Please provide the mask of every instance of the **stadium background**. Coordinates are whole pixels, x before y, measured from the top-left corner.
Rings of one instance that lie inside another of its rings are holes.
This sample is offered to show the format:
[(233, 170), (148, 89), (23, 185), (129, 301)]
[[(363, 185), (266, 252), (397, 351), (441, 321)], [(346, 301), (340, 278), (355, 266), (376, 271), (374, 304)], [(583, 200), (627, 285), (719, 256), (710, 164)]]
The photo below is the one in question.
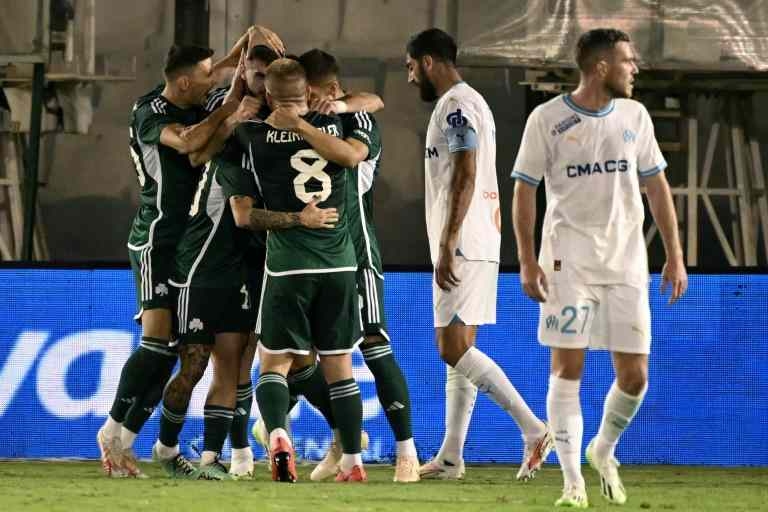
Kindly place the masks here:
[[(691, 275), (689, 293), (672, 308), (658, 292), (658, 276), (653, 276), (651, 299), (654, 338), (650, 364), (649, 390), (641, 411), (618, 445), (617, 457), (624, 463), (734, 465), (768, 465), (768, 335), (764, 326), (768, 309), (768, 274)], [(4, 321), (0, 325), (0, 458), (98, 458), (94, 435), (109, 410), (122, 363), (139, 341), (139, 331), (131, 319), (135, 306), (132, 278), (128, 269), (84, 269), (0, 269), (0, 304), (7, 305)], [(394, 349), (411, 389), (415, 441), (423, 461), (438, 451), (443, 432), (445, 368), (433, 347), (430, 273), (389, 272), (386, 276), (386, 306)], [(480, 330), (478, 344), (500, 364), (536, 413), (544, 417), (549, 354), (535, 341), (537, 306), (521, 293), (517, 274), (505, 273), (499, 283), (498, 324)], [(481, 394), (476, 405), (465, 453), (466, 462), (518, 463), (522, 450), (518, 429), (507, 415)], [(372, 440), (365, 455), (368, 461), (391, 461), (395, 445), (377, 399), (372, 379), (358, 353), (354, 361), (364, 400), (364, 426)], [(586, 440), (597, 431), (602, 410), (602, 399), (613, 378), (607, 353), (590, 352), (581, 391)], [(303, 401), (294, 412), (293, 433), (299, 456), (320, 459), (331, 440), (323, 419)], [(181, 438), (181, 447), (193, 456), (193, 446), (202, 443), (202, 409), (209, 375), (197, 388)], [(155, 416), (139, 436), (136, 446), (139, 457), (148, 457), (159, 425)], [(259, 416), (255, 404), (251, 421)]]

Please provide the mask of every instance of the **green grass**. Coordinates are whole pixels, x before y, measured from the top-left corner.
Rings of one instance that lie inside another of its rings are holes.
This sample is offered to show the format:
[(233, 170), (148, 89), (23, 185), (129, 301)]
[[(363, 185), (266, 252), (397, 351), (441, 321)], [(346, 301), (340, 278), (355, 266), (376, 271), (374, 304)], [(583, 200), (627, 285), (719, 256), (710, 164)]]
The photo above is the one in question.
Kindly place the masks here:
[[(310, 465), (299, 468), (300, 483), (293, 485), (272, 483), (264, 466), (257, 465), (257, 480), (248, 482), (193, 482), (168, 480), (150, 463), (141, 464), (152, 477), (148, 480), (106, 479), (100, 473), (96, 462), (0, 462), (0, 510), (5, 511), (158, 511), (204, 511), (208, 512), (251, 511), (294, 511), (317, 512), (332, 511), (427, 511), (554, 510), (552, 504), (559, 495), (561, 484), (560, 471), (554, 466), (547, 466), (532, 482), (525, 484), (513, 481), (515, 468), (508, 466), (482, 466), (468, 468), (466, 481), (460, 482), (426, 481), (418, 484), (404, 485), (391, 483), (392, 468), (387, 466), (368, 466), (370, 483), (364, 485), (309, 483)], [(768, 468), (731, 469), (671, 466), (621, 467), (630, 500), (621, 510), (702, 511), (752, 511), (768, 509)], [(592, 510), (618, 509), (605, 503), (599, 493), (597, 476), (589, 468), (584, 467)]]

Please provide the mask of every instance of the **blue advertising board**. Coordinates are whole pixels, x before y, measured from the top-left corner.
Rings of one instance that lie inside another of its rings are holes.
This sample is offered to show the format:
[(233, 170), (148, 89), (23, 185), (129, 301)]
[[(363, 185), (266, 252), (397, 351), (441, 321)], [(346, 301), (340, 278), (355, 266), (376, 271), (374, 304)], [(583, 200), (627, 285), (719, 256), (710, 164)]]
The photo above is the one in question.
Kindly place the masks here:
[[(652, 464), (768, 465), (768, 275), (691, 275), (689, 293), (677, 304), (669, 307), (658, 291), (659, 276), (652, 276), (651, 293), (653, 339), (648, 393), (640, 412), (622, 439), (616, 454), (622, 462)], [(123, 362), (138, 344), (140, 333), (133, 320), (135, 297), (132, 276), (128, 270), (0, 269), (0, 425), (0, 458), (98, 457), (94, 435), (108, 413)], [(410, 386), (416, 444), (422, 459), (430, 458), (440, 447), (443, 432), (445, 368), (435, 349), (431, 307), (431, 274), (392, 272), (386, 274), (385, 301), (393, 347)], [(537, 305), (522, 295), (516, 273), (500, 276), (496, 324), (479, 330), (478, 346), (497, 361), (535, 412), (544, 418), (549, 354), (536, 340)], [(513, 421), (489, 399), (481, 396), (476, 405), (465, 452), (467, 462), (519, 463), (522, 451), (521, 437)], [(358, 353), (353, 359), (364, 402), (364, 426), (372, 441), (364, 457), (370, 461), (391, 460), (395, 447), (385, 416), (376, 397), (373, 379)], [(614, 378), (607, 352), (592, 352), (588, 354), (581, 394), (586, 443), (599, 426), (604, 396)], [(330, 441), (330, 432), (319, 414), (303, 401), (292, 413), (292, 428), (298, 455), (314, 460), (322, 456)], [(191, 454), (191, 447), (201, 445), (203, 405), (210, 377), (208, 373), (195, 392), (182, 435), (182, 448)], [(158, 429), (155, 415), (135, 442), (139, 457), (148, 457)], [(259, 417), (255, 404), (252, 419)]]

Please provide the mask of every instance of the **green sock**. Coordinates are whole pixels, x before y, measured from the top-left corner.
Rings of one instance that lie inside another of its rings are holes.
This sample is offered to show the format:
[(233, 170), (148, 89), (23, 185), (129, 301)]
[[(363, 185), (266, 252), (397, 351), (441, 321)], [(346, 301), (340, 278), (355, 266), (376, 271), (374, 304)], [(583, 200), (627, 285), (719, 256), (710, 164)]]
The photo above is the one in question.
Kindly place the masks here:
[(123, 422), (128, 411), (153, 384), (155, 376), (159, 376), (161, 371), (168, 365), (169, 357), (176, 361), (176, 351), (169, 347), (166, 340), (148, 337), (143, 337), (138, 349), (133, 352), (124, 365), (122, 369), (117, 391), (110, 413), (111, 418), (119, 423)]
[(228, 407), (205, 404), (204, 409), (204, 451), (208, 451), (220, 453), (222, 449), (233, 420), (233, 409)]
[(337, 428), (329, 396), (329, 387), (324, 378), (317, 364), (312, 364), (288, 375), (288, 384), (291, 395), (303, 395), (309, 403), (319, 410), (326, 420), (331, 429)]
[(403, 441), (412, 438), (409, 392), (404, 376), (393, 355), (390, 344), (386, 341), (378, 343), (362, 346), (361, 351), (365, 362), (375, 379), (378, 398), (384, 410), (396, 440)]
[(186, 412), (186, 408), (183, 410), (175, 410), (164, 403), (162, 410), (162, 414), (160, 419), (159, 440), (162, 444), (168, 447), (173, 447), (177, 445), (179, 434), (183, 427)]
[(175, 349), (170, 349), (174, 351), (174, 355), (166, 357), (166, 366), (162, 368), (153, 378), (153, 382), (149, 389), (134, 404), (126, 414), (123, 424), (124, 427), (133, 432), (138, 434), (146, 422), (151, 416), (157, 406), (161, 401), (164, 389), (171, 376), (177, 360)]
[(335, 382), (329, 385), (331, 407), (336, 420), (343, 452), (347, 454), (357, 454), (361, 452), (362, 401), (359, 388), (355, 380), (351, 378)]
[(277, 373), (271, 372), (267, 372), (260, 375), (256, 387), (256, 400), (268, 433), (270, 433), (276, 428), (281, 428), (286, 429), (286, 411), (288, 410), (289, 398), (289, 394), (287, 382), (285, 377)]
[(250, 446), (248, 438), (248, 427), (253, 398), (253, 387), (249, 380), (247, 383), (238, 384), (237, 391), (237, 398), (230, 433), (231, 445), (233, 449), (239, 449), (246, 448)]

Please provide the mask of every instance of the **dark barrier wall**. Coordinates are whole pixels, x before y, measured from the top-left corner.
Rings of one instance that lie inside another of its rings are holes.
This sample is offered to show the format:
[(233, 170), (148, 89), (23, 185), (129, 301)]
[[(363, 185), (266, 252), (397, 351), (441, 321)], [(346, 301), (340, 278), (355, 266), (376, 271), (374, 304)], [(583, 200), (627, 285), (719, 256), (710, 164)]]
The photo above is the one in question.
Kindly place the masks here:
[[(658, 275), (652, 281), (653, 342), (649, 389), (644, 405), (616, 451), (621, 462), (652, 464), (768, 465), (768, 275), (696, 275), (691, 277), (689, 294), (678, 304), (670, 308), (658, 293)], [(0, 458), (29, 457), (98, 457), (94, 434), (108, 412), (122, 364), (139, 341), (139, 332), (132, 320), (135, 299), (132, 278), (127, 270), (0, 269), (0, 303), (4, 318), (0, 324)], [(430, 273), (388, 273), (386, 277), (386, 305), (394, 348), (408, 380), (412, 396), (415, 434), (420, 457), (424, 460), (438, 450), (443, 432), (445, 370), (433, 346)], [(517, 274), (506, 274), (499, 279), (498, 324), (480, 329), (479, 345), (498, 361), (536, 413), (544, 416), (549, 354), (535, 340), (537, 306), (521, 294)], [(484, 396), (477, 401), (466, 451), (467, 461), (517, 463), (522, 455), (521, 439), (513, 421)], [(364, 427), (371, 436), (368, 460), (391, 459), (395, 447), (369, 373), (358, 353), (354, 361), (364, 400)], [(604, 396), (613, 378), (607, 353), (589, 353), (582, 391), (586, 443), (598, 429)], [(318, 459), (330, 441), (330, 433), (318, 414), (304, 403), (293, 412), (293, 432), (299, 454)], [(184, 451), (201, 444), (203, 405), (209, 374), (196, 391), (181, 438)], [(158, 427), (154, 417), (136, 442), (139, 455), (147, 458)]]

